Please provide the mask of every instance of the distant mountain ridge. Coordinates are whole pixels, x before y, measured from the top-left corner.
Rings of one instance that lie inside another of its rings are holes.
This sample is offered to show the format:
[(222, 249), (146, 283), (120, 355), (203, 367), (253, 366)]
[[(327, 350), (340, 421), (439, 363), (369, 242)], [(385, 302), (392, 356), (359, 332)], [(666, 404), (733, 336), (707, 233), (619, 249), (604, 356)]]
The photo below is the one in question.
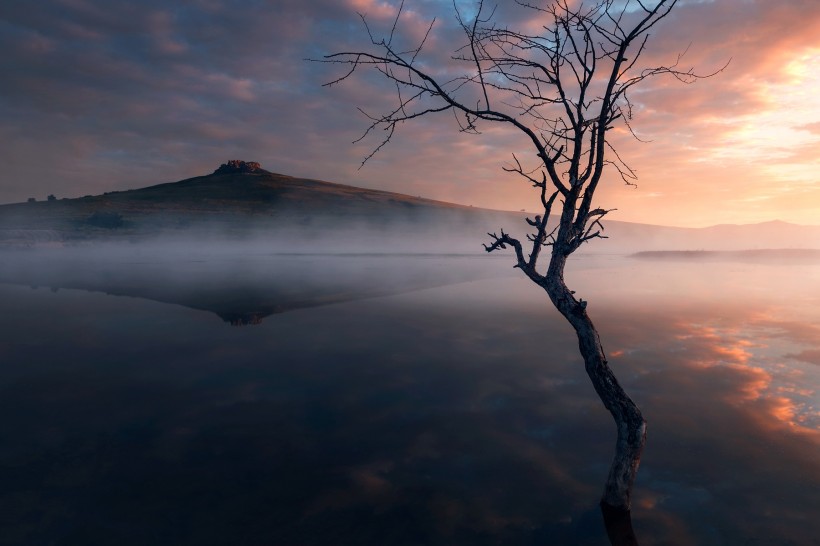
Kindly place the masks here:
[[(355, 250), (402, 251), (409, 245), (418, 250), (446, 251), (457, 247), (479, 251), (487, 239), (486, 232), (501, 229), (525, 238), (524, 213), (483, 209), (395, 193), (290, 176), (267, 171), (258, 162), (231, 160), (219, 166), (212, 174), (134, 189), (78, 198), (0, 205), (0, 246), (60, 245), (105, 240), (141, 240), (159, 237), (219, 237), (238, 238), (257, 236), (269, 240), (280, 239), (284, 250), (292, 240), (292, 251), (316, 251), (353, 246)], [(820, 226), (801, 226), (778, 221), (747, 225), (718, 225), (706, 228), (681, 228), (613, 221), (604, 222), (608, 241), (595, 241), (584, 248), (596, 252), (632, 252), (644, 250), (720, 250), (766, 248), (820, 248)]]

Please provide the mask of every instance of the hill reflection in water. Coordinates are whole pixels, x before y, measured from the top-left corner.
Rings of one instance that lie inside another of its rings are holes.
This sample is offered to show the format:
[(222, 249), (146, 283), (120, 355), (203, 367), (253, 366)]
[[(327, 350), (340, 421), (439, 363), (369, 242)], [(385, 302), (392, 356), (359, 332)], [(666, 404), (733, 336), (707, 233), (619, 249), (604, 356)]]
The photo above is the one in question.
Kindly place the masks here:
[(71, 247), (46, 251), (14, 251), (0, 254), (6, 258), (0, 262), (0, 282), (48, 287), (52, 289), (73, 288), (115, 295), (138, 297), (212, 312), (231, 325), (256, 325), (270, 315), (297, 309), (394, 294), (490, 277), (514, 275), (508, 262), (479, 253), (454, 256), (437, 254), (312, 254), (276, 253), (243, 243), (228, 246), (208, 245), (207, 250), (191, 249), (182, 244), (169, 243), (115, 247)]
[[(291, 257), (286, 262), (303, 279), (320, 279), (337, 271), (371, 271), (394, 280), (380, 294), (348, 284), (348, 296), (321, 306), (294, 306), (249, 328), (228, 328), (211, 314), (138, 293), (126, 298), (73, 289), (34, 289), (18, 284), (0, 284), (0, 401), (4, 438), (0, 456), (0, 543), (185, 544), (600, 544), (607, 540), (597, 505), (611, 456), (613, 426), (586, 379), (571, 332), (534, 286), (510, 272), (509, 263), (468, 257), (394, 257), (389, 263), (372, 257)], [(634, 494), (633, 523), (640, 542), (648, 544), (811, 544), (820, 533), (815, 513), (820, 476), (817, 387), (820, 383), (820, 268), (808, 265), (650, 263), (614, 257), (581, 258), (566, 279), (589, 304), (616, 371), (649, 419), (649, 440)], [(248, 259), (242, 269), (251, 277), (276, 279), (269, 257)], [(163, 293), (178, 294), (196, 290), (193, 273)], [(297, 274), (273, 292), (299, 294)]]

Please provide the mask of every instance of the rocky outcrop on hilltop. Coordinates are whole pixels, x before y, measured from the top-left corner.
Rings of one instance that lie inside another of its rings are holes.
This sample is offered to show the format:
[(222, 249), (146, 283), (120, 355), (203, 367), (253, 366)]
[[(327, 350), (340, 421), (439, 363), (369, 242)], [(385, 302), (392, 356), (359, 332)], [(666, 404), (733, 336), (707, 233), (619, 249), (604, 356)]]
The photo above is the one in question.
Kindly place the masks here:
[(238, 160), (230, 160), (226, 163), (222, 164), (219, 168), (215, 170), (213, 174), (264, 174), (269, 172), (263, 169), (262, 170), (260, 163), (256, 162), (249, 162)]

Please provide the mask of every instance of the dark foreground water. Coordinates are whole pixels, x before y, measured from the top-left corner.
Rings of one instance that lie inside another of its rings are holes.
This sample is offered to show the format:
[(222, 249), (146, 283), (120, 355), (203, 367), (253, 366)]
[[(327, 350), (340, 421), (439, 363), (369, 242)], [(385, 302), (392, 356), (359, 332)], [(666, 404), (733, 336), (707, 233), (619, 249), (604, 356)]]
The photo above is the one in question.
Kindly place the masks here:
[[(227, 259), (179, 257), (173, 262), (141, 256), (47, 266), (19, 253), (3, 262), (0, 302), (0, 544), (153, 545), (166, 544), (301, 545), (559, 545), (607, 543), (598, 503), (613, 449), (615, 429), (584, 375), (573, 334), (534, 285), (516, 275), (506, 260), (482, 257), (254, 256)], [(580, 258), (566, 279), (588, 303), (617, 374), (649, 419), (648, 443), (634, 494), (633, 524), (641, 545), (820, 545), (820, 267), (811, 265), (650, 263), (614, 257)]]

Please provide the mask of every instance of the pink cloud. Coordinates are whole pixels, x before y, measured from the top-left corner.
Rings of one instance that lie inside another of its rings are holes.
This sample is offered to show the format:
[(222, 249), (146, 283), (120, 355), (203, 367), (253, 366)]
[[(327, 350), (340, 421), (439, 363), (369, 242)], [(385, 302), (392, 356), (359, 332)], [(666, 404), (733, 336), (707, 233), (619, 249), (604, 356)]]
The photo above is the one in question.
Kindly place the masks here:
[[(516, 132), (484, 124), (482, 136), (461, 135), (451, 113), (401, 125), (395, 141), (359, 171), (359, 163), (380, 141), (378, 137), (350, 145), (368, 125), (355, 107), (377, 114), (395, 106), (395, 90), (377, 74), (365, 75), (329, 89), (320, 87), (338, 71), (302, 60), (334, 51), (368, 47), (369, 40), (355, 12), (366, 13), (376, 36), (388, 35), (399, 3), (375, 0), (280, 2), (275, 10), (254, 3), (230, 10), (223, 3), (200, 1), (172, 7), (154, 0), (138, 5), (125, 1), (55, 0), (44, 6), (0, 7), (2, 57), (0, 67), (9, 77), (0, 94), (7, 107), (4, 119), (15, 134), (49, 143), (48, 133), (67, 119), (74, 120), (76, 130), (102, 149), (131, 149), (125, 160), (137, 164), (160, 148), (168, 134), (178, 135), (188, 156), (163, 159), (193, 166), (216, 148), (246, 149), (258, 159), (294, 170), (291, 174), (333, 180), (486, 207), (516, 210), (535, 206), (537, 200), (525, 183), (500, 171), (513, 152), (525, 160), (534, 160), (532, 146)], [(733, 59), (723, 73), (689, 86), (658, 78), (633, 95), (636, 107), (635, 129), (650, 145), (612, 134), (624, 158), (639, 172), (639, 188), (626, 188), (613, 174), (600, 189), (600, 205), (618, 208), (617, 219), (682, 225), (758, 221), (788, 216), (793, 221), (815, 223), (820, 202), (816, 163), (820, 114), (812, 101), (820, 39), (820, 5), (810, 1), (782, 2), (724, 0), (713, 2), (681, 2), (671, 17), (654, 32), (644, 59), (646, 65), (668, 63), (688, 47), (683, 64), (707, 73)], [(471, 71), (471, 67), (449, 58), (464, 41), (450, 4), (407, 1), (395, 41), (405, 47), (417, 44), (434, 16), (438, 21), (419, 60), (443, 79)], [(42, 175), (46, 179), (77, 173), (68, 184), (87, 194), (84, 180), (99, 180), (93, 161), (79, 156), (71, 159), (56, 144), (39, 152), (74, 167)], [(530, 11), (504, 2), (498, 8), (498, 21), (537, 32), (540, 21)], [(25, 199), (25, 193), (7, 192), (0, 200)], [(253, 141), (278, 142), (276, 149), (254, 146)], [(36, 187), (39, 182), (22, 171), (16, 174)], [(201, 127), (226, 127), (216, 132)], [(719, 218), (713, 209), (721, 202)]]

